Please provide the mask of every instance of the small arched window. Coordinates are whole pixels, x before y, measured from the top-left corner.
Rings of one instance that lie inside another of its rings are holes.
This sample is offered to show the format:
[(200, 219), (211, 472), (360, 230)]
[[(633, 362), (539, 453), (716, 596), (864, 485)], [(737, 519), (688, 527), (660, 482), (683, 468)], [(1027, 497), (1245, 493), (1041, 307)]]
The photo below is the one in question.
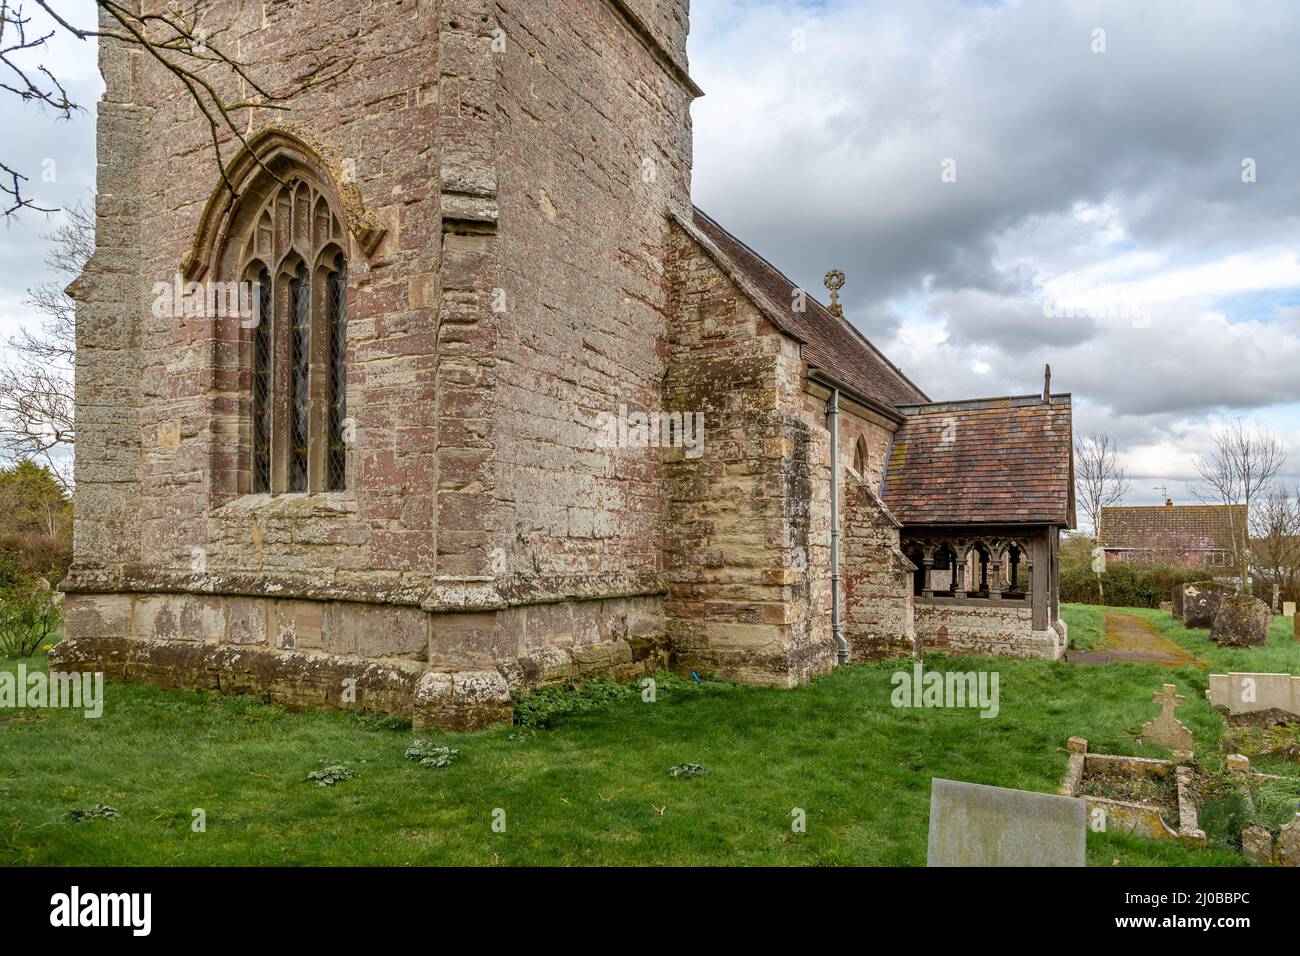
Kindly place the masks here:
[(868, 456), (866, 443), (863, 437), (859, 436), (855, 444), (853, 466), (858, 475), (865, 479), (867, 475)]
[(232, 238), (243, 241), (238, 270), (244, 281), (254, 283), (257, 306), (248, 336), (250, 380), (247, 456), (252, 493), (296, 493), (344, 490), (347, 486), (347, 279), (346, 236), (340, 218), (326, 194), (307, 173), (281, 174), (237, 218), (245, 229)]

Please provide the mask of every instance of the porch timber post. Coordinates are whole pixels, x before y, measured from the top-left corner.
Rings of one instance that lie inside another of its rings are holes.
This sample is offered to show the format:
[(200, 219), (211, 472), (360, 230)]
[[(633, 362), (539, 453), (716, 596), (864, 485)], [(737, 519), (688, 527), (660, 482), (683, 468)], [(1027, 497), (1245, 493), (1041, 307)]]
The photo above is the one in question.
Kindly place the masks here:
[(1032, 624), (1034, 631), (1046, 630), (1048, 623), (1048, 604), (1050, 600), (1050, 562), (1047, 537), (1045, 533), (1039, 532), (1031, 543), (1032, 565), (1031, 576)]

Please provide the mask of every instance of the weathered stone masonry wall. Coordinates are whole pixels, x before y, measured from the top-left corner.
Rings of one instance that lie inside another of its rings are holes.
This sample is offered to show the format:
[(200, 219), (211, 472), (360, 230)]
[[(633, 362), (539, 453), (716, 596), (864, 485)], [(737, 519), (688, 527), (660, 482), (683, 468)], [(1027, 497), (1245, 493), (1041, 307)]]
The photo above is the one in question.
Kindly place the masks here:
[[(100, 237), (104, 252), (93, 259), (79, 288), (79, 334), (86, 345), (78, 375), (78, 402), (84, 428), (78, 462), (77, 578), (117, 586), (123, 576), (178, 587), (202, 588), (223, 574), (272, 576), (285, 588), (329, 586), (361, 596), (427, 589), (433, 570), (433, 447), (427, 435), (433, 406), (433, 313), (423, 297), (439, 267), (437, 190), (427, 171), (437, 140), (433, 61), (439, 44), (435, 6), (426, 0), (391, 9), (336, 2), (302, 4), (213, 3), (204, 19), (229, 25), (224, 41), (236, 45), (275, 89), (290, 86), (322, 48), (350, 51), (356, 61), (347, 81), (297, 96), (290, 118), (354, 163), (359, 189), (388, 228), (382, 245), (370, 259), (351, 250), (348, 406), (357, 423), (353, 491), (339, 496), (232, 502), (231, 455), (246, 378), (237, 375), (238, 321), (162, 318), (151, 313), (153, 283), (172, 281), (192, 242), (200, 212), (218, 182), (204, 121), (187, 97), (142, 54), (104, 43), (101, 52), (109, 105), (101, 121)], [(263, 109), (248, 118), (254, 130), (283, 116)], [(226, 74), (214, 69), (211, 81), (228, 94), (238, 93)], [(92, 346), (108, 334), (116, 347), (106, 356)], [(114, 422), (101, 427), (97, 410), (111, 408)], [(239, 144), (226, 137), (227, 159)]]
[[(755, 302), (726, 274), (704, 240), (683, 225), (672, 262), (676, 297), (666, 393), (669, 408), (706, 412), (706, 453), (694, 462), (673, 454), (669, 469), (666, 627), (677, 659), (686, 665), (742, 680), (794, 684), (832, 668), (836, 654), (831, 629), (830, 500), (830, 444), (825, 400), (809, 390), (798, 342), (780, 332)], [(897, 527), (876, 495), (851, 469), (852, 451), (860, 435), (868, 445), (868, 479), (879, 482), (890, 431), (882, 424), (855, 413), (847, 400), (841, 410), (842, 531), (847, 535), (841, 563), (845, 601), (846, 630), (853, 630), (855, 660), (912, 650), (909, 583), (903, 579)]]
[[(508, 713), (508, 691), (598, 671), (630, 676), (667, 663), (668, 640), (681, 665), (746, 680), (792, 685), (830, 668), (829, 447), (824, 400), (810, 392), (798, 343), (780, 332), (669, 214), (689, 214), (691, 85), (684, 78), (686, 3), (643, 0), (425, 0), (358, 11), (349, 2), (214, 4), (210, 11), (275, 85), (288, 85), (323, 48), (357, 59), (347, 79), (296, 98), (290, 118), (335, 166), (345, 158), (384, 237), (369, 257), (354, 244), (350, 254), (348, 407), (357, 424), (348, 492), (319, 495), (240, 496), (238, 440), (249, 381), (240, 364), (238, 324), (153, 317), (148, 289), (176, 273), (217, 176), (192, 157), (206, 155), (206, 128), (187, 100), (134, 54), (106, 45), (101, 54), (110, 85), (101, 119), (100, 249), (82, 281), (78, 538), (62, 657), (128, 679), (260, 694), (293, 706), (350, 706), (411, 714), (418, 724), (466, 727)], [(890, 431), (842, 403), (845, 625), (856, 659), (907, 649), (910, 600), (895, 556), (897, 532), (875, 495)], [(705, 455), (689, 460), (680, 449), (600, 448), (597, 416), (620, 408), (704, 413)], [(850, 472), (858, 436), (868, 443), (867, 475)], [(273, 118), (255, 111), (254, 130)]]
[[(657, 602), (642, 599), (572, 602), (516, 608), (495, 615), (429, 614), (416, 608), (347, 602), (300, 601), (191, 594), (72, 594), (67, 599), (67, 628), (79, 636), (55, 646), (51, 663), (104, 672), (113, 680), (146, 681), (167, 687), (253, 694), (289, 707), (341, 708), (408, 715), (416, 725), (459, 730), (510, 717), (511, 692), (598, 673), (628, 678), (666, 666), (666, 653), (655, 638), (660, 612)], [(428, 664), (443, 655), (436, 669)]]
[(857, 661), (917, 653), (912, 576), (915, 567), (899, 548), (899, 525), (870, 485), (851, 475), (846, 483), (842, 512), (842, 541), (843, 633), (850, 646), (850, 660)]
[[(496, 509), (490, 524), (495, 553), (502, 556), (513, 586), (539, 593), (660, 593), (663, 544), (663, 467), (659, 448), (601, 448), (598, 416), (664, 409), (668, 282), (664, 268), (670, 235), (666, 210), (689, 208), (691, 95), (670, 73), (651, 64), (642, 41), (604, 0), (535, 0), (502, 13), (510, 49), (503, 61), (503, 95), (498, 105), (501, 232), (500, 283), (506, 294), (506, 307), (499, 315), (495, 372), (497, 383)], [(684, 41), (685, 4), (639, 4), (681, 17), (672, 42)]]
[[(398, 704), (383, 681), (359, 692), (400, 711), (442, 700), (455, 724), (450, 674), (469, 675), (490, 712), (494, 693), (597, 670), (632, 673), (662, 664), (662, 467), (657, 450), (596, 449), (592, 412), (664, 406), (667, 207), (689, 207), (690, 83), (684, 82), (686, 2), (425, 0), (368, 7), (326, 2), (213, 4), (207, 14), (276, 87), (289, 85), (323, 49), (356, 60), (345, 80), (295, 97), (290, 120), (353, 166), (361, 195), (386, 232), (374, 255), (350, 254), (348, 408), (357, 423), (351, 485), (346, 494), (236, 497), (229, 474), (247, 377), (229, 375), (240, 331), (228, 324), (153, 318), (150, 287), (175, 275), (218, 176), (208, 163), (207, 128), (188, 101), (138, 56), (105, 44), (101, 52), (109, 88), (101, 115), (100, 250), (82, 282), (78, 534), (64, 657), (118, 662), (122, 675), (196, 686), (250, 686), (285, 703), (322, 703), (306, 676), (302, 693), (291, 689), (292, 661), (311, 658), (333, 677), (382, 665), (426, 681)], [(273, 118), (268, 111), (253, 111), (253, 130)], [(495, 27), (505, 30), (505, 49), (493, 49)]]
[(1064, 653), (1067, 641), (1066, 624), (1059, 620), (1040, 630), (1034, 630), (1032, 607), (1024, 601), (954, 600), (917, 598), (915, 605), (916, 635), (923, 650), (953, 653), (967, 653), (1057, 659)]
[(99, 65), (107, 86), (97, 109), (97, 138), (101, 145), (98, 168), (96, 250), (74, 289), (77, 297), (76, 363), (78, 439), (74, 448), (78, 483), (74, 549), (79, 558), (110, 566), (139, 560), (139, 524), (131, 503), (141, 498), (139, 313), (147, 291), (138, 267), (141, 207), (145, 202), (145, 180), (140, 174), (141, 149), (151, 117), (131, 59), (110, 43), (99, 46)]
[[(897, 544), (897, 529), (876, 543), (850, 543), (849, 521), (860, 524), (856, 534), (864, 534), (868, 526), (879, 523), (881, 528), (894, 524), (877, 495), (892, 432), (878, 417), (841, 393), (839, 405), (840, 504), (842, 625), (853, 660), (882, 656), (876, 646), (882, 643), (901, 648), (911, 647), (912, 633), (905, 628), (906, 614), (893, 614), (891, 608), (906, 600), (910, 588), (893, 592), (886, 580), (894, 575), (892, 550)], [(835, 653), (831, 628), (832, 606), (832, 573), (830, 547), (830, 498), (831, 454), (828, 421), (828, 390), (807, 381), (801, 361), (783, 363), (780, 394), (810, 431), (813, 447), (811, 459), (814, 464), (809, 506), (811, 599), (805, 611), (814, 641)], [(852, 469), (853, 453), (860, 436), (868, 448), (867, 476), (856, 476)], [(857, 621), (849, 621), (849, 596), (853, 587), (864, 597), (868, 588), (885, 603), (878, 607), (855, 597)], [(885, 632), (886, 621), (896, 620), (899, 630)], [(857, 496), (856, 490), (862, 484), (871, 493), (866, 497)]]
[(673, 453), (667, 472), (665, 575), (669, 592), (665, 605), (666, 631), (681, 664), (739, 680), (789, 686), (832, 666), (834, 650), (808, 629), (812, 582), (807, 555), (812, 544), (809, 504), (813, 491), (813, 451), (807, 426), (781, 407), (778, 384), (781, 363), (797, 362), (797, 344), (780, 333), (733, 284), (696, 239), (682, 231), (677, 237), (670, 266), (676, 292), (665, 394), (667, 408), (705, 413), (706, 450), (695, 460)]

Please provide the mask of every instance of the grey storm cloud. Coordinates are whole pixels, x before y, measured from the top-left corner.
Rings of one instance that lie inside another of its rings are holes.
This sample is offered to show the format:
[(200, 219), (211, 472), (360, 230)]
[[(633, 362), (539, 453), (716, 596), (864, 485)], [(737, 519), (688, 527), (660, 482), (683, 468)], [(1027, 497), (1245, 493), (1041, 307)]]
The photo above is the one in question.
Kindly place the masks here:
[(950, 341), (960, 344), (990, 346), (1012, 355), (1021, 355), (1046, 349), (1077, 345), (1088, 341), (1098, 334), (1099, 326), (1096, 320), (1087, 315), (1055, 316), (1045, 315), (1042, 296), (1037, 299), (1004, 297), (973, 289), (937, 292), (929, 300), (927, 308), (929, 314), (945, 318)]
[[(1237, 6), (1183, 0), (1145, 3), (999, 4), (722, 3), (693, 15), (692, 69), (709, 95), (696, 106), (696, 201), (810, 289), (831, 265), (850, 277), (843, 296), (849, 313), (934, 396), (959, 397), (950, 387), (994, 391), (1032, 389), (1045, 359), (1052, 361), (1057, 381), (1117, 417), (1244, 410), (1300, 399), (1295, 323), (1241, 329), (1200, 316), (1197, 307), (1139, 329), (1126, 322), (1044, 319), (1044, 282), (1122, 256), (1151, 255), (1171, 269), (1269, 245), (1300, 244), (1300, 57), (1300, 8), (1281, 2)], [(1124, 228), (1111, 242), (1072, 214), (1081, 207), (1115, 210)], [(928, 351), (905, 342), (907, 327), (919, 315), (944, 327)], [(944, 160), (955, 162), (956, 182), (940, 181)], [(1253, 161), (1257, 181), (1242, 183), (1244, 160)], [(1093, 52), (1097, 30), (1104, 30), (1105, 52)], [(790, 41), (802, 30), (803, 52)]]
[[(697, 123), (697, 198), (739, 228), (762, 231), (769, 251), (792, 269), (813, 271), (835, 256), (853, 265), (864, 289), (888, 295), (930, 276), (938, 287), (1000, 287), (991, 239), (1009, 225), (1083, 201), (1121, 196), (1132, 213), (1136, 240), (1224, 242), (1223, 226), (1274, 234), (1279, 223), (1294, 231), (1300, 206), (1300, 177), (1294, 176), (1300, 129), (1294, 91), (1300, 80), (1300, 15), (1291, 4), (1252, 4), (1249, 17), (1223, 4), (1180, 3), (1012, 4), (991, 8), (962, 3), (917, 5), (916, 11), (831, 4), (815, 15), (805, 54), (791, 53), (776, 22), (801, 23), (797, 5), (760, 5), (774, 22), (726, 36), (696, 35), (694, 65), (706, 86), (713, 71), (723, 71), (720, 98), (730, 92), (733, 47), (762, 30), (772, 40), (765, 54), (790, 62), (789, 72), (770, 77), (772, 101), (752, 120), (769, 130), (759, 153), (747, 142), (715, 140), (707, 122)], [(1240, 162), (1254, 157), (1262, 171), (1254, 189), (1241, 189)], [(902, 35), (884, 51), (874, 38), (881, 17)], [(835, 30), (861, 39), (820, 48), (821, 33)], [(940, 164), (947, 158), (956, 162), (957, 182), (940, 182)], [(1090, 52), (1092, 29), (1106, 29), (1106, 53)], [(802, 96), (827, 105), (816, 120), (806, 118)], [(732, 162), (736, 149), (745, 149), (746, 162)], [(707, 97), (696, 112), (710, 115)]]

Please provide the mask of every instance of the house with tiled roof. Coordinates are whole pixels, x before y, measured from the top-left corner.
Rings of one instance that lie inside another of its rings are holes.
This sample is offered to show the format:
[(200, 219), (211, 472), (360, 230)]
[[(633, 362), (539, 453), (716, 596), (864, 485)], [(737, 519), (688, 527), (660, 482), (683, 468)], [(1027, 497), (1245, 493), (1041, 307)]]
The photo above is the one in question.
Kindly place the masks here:
[(1226, 575), (1234, 574), (1234, 537), (1239, 539), (1246, 528), (1247, 514), (1245, 505), (1204, 504), (1176, 505), (1167, 497), (1163, 505), (1145, 506), (1110, 506), (1101, 509), (1097, 541), (1105, 552), (1108, 561), (1162, 562), (1203, 569)]
[[(382, 53), (383, 68), (300, 91), (290, 111), (252, 110), (239, 136), (221, 132), (222, 170), (195, 158), (213, 134), (165, 68), (103, 44), (95, 255), (71, 287), (78, 323), (76, 541), (66, 592), (65, 638), (51, 651), (50, 665), (177, 687), (251, 693), (279, 704), (402, 713), (417, 726), (464, 728), (510, 717), (513, 695), (599, 673), (629, 679), (666, 667), (788, 687), (848, 662), (935, 648), (1058, 656), (1065, 637), (1055, 606), (1056, 534), (1072, 523), (1069, 395), (937, 402), (860, 332), (837, 298), (847, 276), (832, 269), (823, 302), (691, 202), (691, 103), (700, 92), (688, 74), (686, 0), (580, 0), (502, 5), (500, 24), (415, 3), (401, 18), (377, 16), (343, 43), (364, 63)], [(230, 21), (231, 41), (295, 76), (312, 71), (317, 50), (341, 41), (313, 4), (280, 3)]]

